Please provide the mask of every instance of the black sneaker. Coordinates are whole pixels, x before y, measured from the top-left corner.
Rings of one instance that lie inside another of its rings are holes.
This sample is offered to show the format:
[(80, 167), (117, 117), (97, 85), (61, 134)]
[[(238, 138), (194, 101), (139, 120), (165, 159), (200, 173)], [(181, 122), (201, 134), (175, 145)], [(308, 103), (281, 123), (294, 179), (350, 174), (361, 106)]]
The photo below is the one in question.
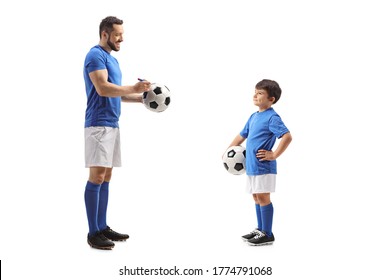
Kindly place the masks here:
[(243, 241), (247, 241), (252, 238), (256, 236), (258, 231), (260, 230), (256, 229), (254, 230), (248, 234), (244, 235), (241, 237)]
[(92, 235), (88, 234), (87, 239), (88, 244), (92, 247), (98, 249), (106, 250), (110, 250), (116, 245), (108, 239), (103, 235), (101, 231), (98, 231), (98, 232)]
[(128, 239), (130, 235), (118, 233), (114, 231), (109, 227), (107, 226), (108, 227), (100, 232), (107, 238), (113, 241), (124, 241)]
[(253, 246), (266, 245), (271, 245), (274, 241), (275, 239), (273, 233), (271, 236), (267, 236), (264, 232), (260, 231), (256, 231), (256, 236), (252, 238), (247, 241), (248, 244)]

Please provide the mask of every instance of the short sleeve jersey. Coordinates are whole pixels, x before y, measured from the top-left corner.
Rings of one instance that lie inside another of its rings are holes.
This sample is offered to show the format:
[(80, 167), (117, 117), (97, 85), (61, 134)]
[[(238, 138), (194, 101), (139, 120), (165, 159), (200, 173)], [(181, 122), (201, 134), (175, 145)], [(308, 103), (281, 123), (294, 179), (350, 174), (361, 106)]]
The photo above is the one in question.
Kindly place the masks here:
[(87, 99), (87, 107), (85, 117), (85, 127), (98, 126), (119, 127), (119, 119), (121, 112), (121, 97), (103, 97), (98, 94), (88, 74), (94, 71), (107, 69), (108, 75), (108, 82), (118, 85), (121, 85), (122, 76), (118, 62), (116, 58), (106, 51), (101, 46), (97, 45), (92, 47), (86, 56), (84, 64), (84, 76)]
[(239, 134), (246, 139), (246, 171), (247, 175), (252, 175), (277, 174), (277, 167), (276, 160), (272, 161), (260, 161), (260, 159), (256, 157), (256, 154), (259, 149), (272, 150), (277, 138), (279, 138), (289, 131), (279, 116), (272, 107), (262, 112), (256, 112), (251, 115), (244, 128)]

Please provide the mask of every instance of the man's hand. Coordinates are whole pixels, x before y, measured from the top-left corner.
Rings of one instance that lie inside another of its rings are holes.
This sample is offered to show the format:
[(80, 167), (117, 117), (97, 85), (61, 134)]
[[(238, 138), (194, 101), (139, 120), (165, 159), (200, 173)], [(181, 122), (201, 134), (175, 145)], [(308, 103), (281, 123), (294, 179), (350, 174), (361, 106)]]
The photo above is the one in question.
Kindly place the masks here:
[(150, 88), (151, 83), (149, 81), (143, 80), (144, 81), (140, 81), (135, 84), (134, 87), (135, 92), (140, 93), (142, 93), (148, 91)]

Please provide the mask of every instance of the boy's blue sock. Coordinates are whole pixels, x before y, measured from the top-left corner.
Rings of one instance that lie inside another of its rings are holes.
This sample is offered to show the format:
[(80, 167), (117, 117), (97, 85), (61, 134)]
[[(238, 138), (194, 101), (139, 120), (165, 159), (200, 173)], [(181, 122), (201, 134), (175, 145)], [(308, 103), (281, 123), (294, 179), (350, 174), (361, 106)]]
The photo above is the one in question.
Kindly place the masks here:
[(262, 231), (266, 233), (268, 237), (269, 236), (272, 236), (272, 232), (273, 214), (274, 211), (273, 206), (271, 202), (269, 205), (263, 206), (260, 207), (261, 211), (262, 221)]
[(109, 182), (103, 182), (100, 189), (99, 197), (98, 216), (97, 215), (98, 225), (99, 229), (103, 230), (107, 228), (106, 216), (107, 210), (108, 201), (109, 193)]
[(89, 234), (93, 234), (99, 231), (98, 223), (97, 219), (98, 215), (99, 197), (100, 185), (96, 184), (94, 184), (88, 181), (86, 185), (84, 197), (88, 221), (89, 229)]
[(257, 225), (258, 230), (260, 230), (261, 232), (262, 228), (262, 223), (261, 208), (259, 204), (255, 204), (256, 208), (256, 212), (258, 227)]

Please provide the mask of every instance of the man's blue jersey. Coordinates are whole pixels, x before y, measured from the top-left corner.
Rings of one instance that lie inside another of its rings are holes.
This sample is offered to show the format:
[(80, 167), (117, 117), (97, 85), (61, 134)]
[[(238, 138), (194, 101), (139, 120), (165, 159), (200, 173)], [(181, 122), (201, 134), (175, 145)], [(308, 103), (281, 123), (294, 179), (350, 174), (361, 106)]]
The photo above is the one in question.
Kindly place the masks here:
[(119, 64), (116, 58), (112, 56), (100, 46), (96, 45), (87, 53), (84, 65), (84, 76), (87, 98), (87, 106), (85, 118), (85, 127), (98, 126), (119, 127), (118, 123), (121, 112), (121, 97), (103, 97), (98, 94), (88, 74), (97, 70), (107, 69), (108, 75), (108, 82), (118, 85), (121, 85), (122, 79), (122, 74), (120, 70)]
[(277, 138), (279, 138), (289, 131), (279, 116), (272, 107), (262, 112), (256, 112), (251, 115), (244, 128), (240, 133), (241, 136), (247, 139), (246, 146), (246, 171), (247, 175), (277, 174), (277, 169), (276, 160), (272, 161), (261, 161), (256, 156), (257, 151), (261, 149), (268, 150), (268, 151), (272, 150)]

